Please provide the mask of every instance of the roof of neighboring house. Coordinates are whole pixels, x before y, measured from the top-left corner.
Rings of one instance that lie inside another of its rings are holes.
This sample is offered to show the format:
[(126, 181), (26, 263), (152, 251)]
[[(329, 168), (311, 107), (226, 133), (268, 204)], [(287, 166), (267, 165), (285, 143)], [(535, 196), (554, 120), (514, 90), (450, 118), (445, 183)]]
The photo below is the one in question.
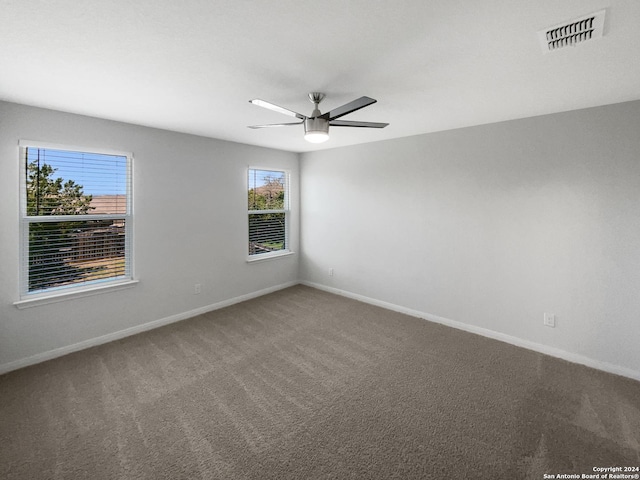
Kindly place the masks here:
[(127, 202), (126, 195), (94, 195), (90, 203), (91, 209), (88, 213), (91, 214), (125, 214)]

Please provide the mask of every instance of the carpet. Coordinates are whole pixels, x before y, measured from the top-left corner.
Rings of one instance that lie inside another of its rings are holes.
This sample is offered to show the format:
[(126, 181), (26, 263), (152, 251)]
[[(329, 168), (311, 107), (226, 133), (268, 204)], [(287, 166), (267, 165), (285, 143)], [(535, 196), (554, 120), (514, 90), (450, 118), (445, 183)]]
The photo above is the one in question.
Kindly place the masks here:
[(296, 286), (200, 316), (0, 376), (0, 479), (542, 479), (545, 474), (592, 474), (594, 467), (640, 466), (640, 383), (517, 347), (307, 287)]

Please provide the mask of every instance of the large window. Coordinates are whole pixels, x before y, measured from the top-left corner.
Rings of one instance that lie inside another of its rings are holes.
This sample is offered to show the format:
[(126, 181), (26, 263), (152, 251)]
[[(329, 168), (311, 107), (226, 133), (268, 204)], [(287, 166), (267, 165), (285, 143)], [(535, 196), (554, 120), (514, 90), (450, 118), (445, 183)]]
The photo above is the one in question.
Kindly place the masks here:
[(289, 217), (289, 174), (284, 171), (249, 168), (248, 173), (248, 253), (250, 258), (257, 258), (257, 256), (275, 256), (289, 251), (288, 227)]
[(127, 154), (79, 151), (45, 147), (36, 144), (21, 142), (20, 153), (22, 166), (21, 207), (22, 232), (21, 298), (26, 299), (45, 294), (71, 291), (132, 280), (131, 235), (132, 196), (131, 191), (131, 156)]

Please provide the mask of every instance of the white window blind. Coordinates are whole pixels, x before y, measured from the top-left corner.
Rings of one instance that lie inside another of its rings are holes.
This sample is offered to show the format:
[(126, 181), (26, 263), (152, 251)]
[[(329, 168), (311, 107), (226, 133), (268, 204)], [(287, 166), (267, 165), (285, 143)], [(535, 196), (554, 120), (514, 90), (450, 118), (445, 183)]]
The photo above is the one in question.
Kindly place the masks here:
[(248, 227), (249, 236), (248, 240), (249, 256), (266, 255), (270, 254), (275, 255), (289, 250), (288, 228), (289, 218), (289, 177), (288, 172), (276, 170), (268, 170), (253, 168), (248, 169)]
[(48, 148), (21, 143), (22, 181), (21, 217), (22, 222), (21, 297), (25, 298), (37, 294), (73, 288), (78, 289), (132, 278), (131, 239), (131, 156), (127, 154), (111, 154)]

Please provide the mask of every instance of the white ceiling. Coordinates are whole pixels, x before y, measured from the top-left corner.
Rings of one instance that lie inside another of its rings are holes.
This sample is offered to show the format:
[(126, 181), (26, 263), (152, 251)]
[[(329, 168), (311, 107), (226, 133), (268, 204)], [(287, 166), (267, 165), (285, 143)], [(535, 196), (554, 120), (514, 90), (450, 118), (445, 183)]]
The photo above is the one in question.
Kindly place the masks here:
[[(256, 145), (299, 152), (336, 147), (640, 99), (640, 0), (327, 0), (319, 1), (297, 0), (0, 0), (0, 99), (15, 102)], [(248, 99), (260, 98), (308, 115), (313, 108), (306, 95), (313, 90), (328, 94), (320, 109), (327, 111), (363, 95), (378, 99), (378, 103), (342, 118), (391, 123), (386, 129), (332, 128), (330, 141), (318, 146), (303, 141), (303, 126), (257, 130), (247, 129), (247, 125), (294, 121), (289, 117), (249, 104)], [(544, 55), (536, 31), (606, 8), (605, 37)]]

